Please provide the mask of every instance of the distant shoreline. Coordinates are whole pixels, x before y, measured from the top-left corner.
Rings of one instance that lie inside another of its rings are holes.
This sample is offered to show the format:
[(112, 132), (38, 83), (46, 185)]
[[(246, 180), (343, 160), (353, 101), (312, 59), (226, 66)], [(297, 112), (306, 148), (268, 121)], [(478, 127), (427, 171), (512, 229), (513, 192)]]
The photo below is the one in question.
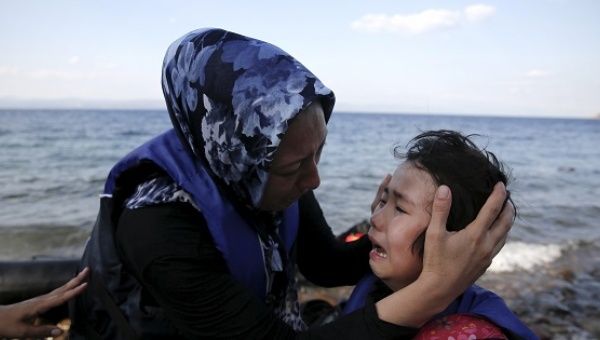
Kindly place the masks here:
[[(596, 120), (600, 119), (600, 114), (592, 116), (554, 116), (520, 115), (509, 114), (505, 115), (495, 114), (473, 113), (437, 112), (376, 112), (354, 111), (345, 110), (343, 111), (335, 111), (335, 114), (350, 115), (362, 115), (385, 116), (393, 115), (406, 116), (446, 117), (494, 118), (521, 119), (537, 119)], [(63, 111), (69, 111), (94, 112), (103, 111), (144, 112), (167, 112), (166, 108), (148, 107), (105, 107), (101, 106), (95, 107), (79, 107), (75, 106), (57, 107), (40, 107), (34, 106), (28, 107), (12, 106), (2, 106), (0, 103), (0, 112), (15, 111), (46, 111), (50, 112)]]

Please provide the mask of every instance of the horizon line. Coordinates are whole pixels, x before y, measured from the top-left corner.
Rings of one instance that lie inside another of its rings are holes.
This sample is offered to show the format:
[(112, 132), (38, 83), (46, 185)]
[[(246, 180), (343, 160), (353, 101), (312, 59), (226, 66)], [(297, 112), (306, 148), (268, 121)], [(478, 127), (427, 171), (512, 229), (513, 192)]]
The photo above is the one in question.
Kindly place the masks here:
[[(430, 112), (408, 111), (367, 111), (342, 109), (335, 111), (337, 114), (376, 115), (387, 115), (442, 116), (485, 118), (522, 118), (526, 119), (530, 118), (543, 119), (564, 119), (593, 120), (600, 119), (600, 113), (596, 115), (584, 116), (532, 115), (501, 114), (493, 113), (450, 112)], [(71, 106), (57, 107), (41, 107), (37, 106), (27, 107), (21, 106), (17, 107), (3, 106), (0, 102), (0, 111), (91, 111), (145, 111), (150, 112), (163, 111), (167, 111), (166, 106), (165, 108), (145, 107), (75, 107)]]
[[(150, 99), (146, 98), (130, 99), (98, 99), (69, 97), (55, 98), (26, 98), (0, 95), (0, 110), (129, 110), (166, 110), (165, 102), (161, 99)], [(365, 106), (361, 105), (339, 102), (336, 106), (341, 107), (336, 112), (344, 113), (371, 114), (391, 114), (463, 116), (500, 117), (546, 118), (587, 119), (600, 119), (600, 110), (598, 113), (580, 114), (556, 114), (540, 113), (536, 114), (528, 113), (502, 112), (467, 112), (435, 111), (425, 110), (417, 111), (398, 109), (388, 107), (365, 110), (352, 108), (352, 106)]]

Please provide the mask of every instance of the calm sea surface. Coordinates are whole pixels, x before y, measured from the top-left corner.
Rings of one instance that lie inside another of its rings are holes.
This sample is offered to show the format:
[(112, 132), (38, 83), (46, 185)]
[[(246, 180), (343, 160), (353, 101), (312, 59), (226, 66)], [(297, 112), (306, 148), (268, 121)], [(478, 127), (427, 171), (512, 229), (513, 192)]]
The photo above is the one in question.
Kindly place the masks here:
[[(316, 193), (335, 232), (340, 233), (369, 215), (368, 208), (378, 184), (385, 174), (393, 171), (398, 162), (393, 156), (392, 149), (395, 144), (404, 145), (420, 131), (441, 128), (482, 135), (475, 142), (486, 146), (511, 168), (515, 180), (511, 188), (521, 216), (514, 226), (509, 242), (492, 267), (496, 271), (508, 271), (518, 268), (530, 270), (541, 264), (550, 263), (560, 257), (566, 247), (600, 245), (600, 120), (467, 117), (418, 115), (343, 114), (333, 114), (329, 127), (329, 135), (320, 166), (322, 184)], [(78, 257), (96, 216), (98, 201), (105, 177), (114, 162), (138, 145), (170, 127), (168, 116), (164, 111), (17, 111), (3, 110), (0, 114), (0, 260), (31, 258), (36, 255)]]

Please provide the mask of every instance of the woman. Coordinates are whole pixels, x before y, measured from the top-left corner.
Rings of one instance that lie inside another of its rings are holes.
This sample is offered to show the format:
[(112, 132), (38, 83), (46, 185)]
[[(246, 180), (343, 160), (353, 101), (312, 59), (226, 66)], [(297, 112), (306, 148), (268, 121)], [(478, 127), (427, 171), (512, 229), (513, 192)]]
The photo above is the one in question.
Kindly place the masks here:
[[(362, 338), (412, 336), (418, 326), (440, 311), (483, 272), (501, 245), (512, 222), (513, 209), (507, 209), (498, 217), (505, 194), (501, 188), (490, 196), (489, 205), (471, 227), (455, 235), (445, 234), (443, 227), (449, 204), (449, 192), (441, 190), (429, 230), (431, 241), (436, 247), (426, 259), (424, 275), (412, 285), (324, 327), (307, 331), (299, 313), (295, 283), (295, 261), (308, 279), (327, 286), (354, 284), (368, 270), (367, 255), (371, 247), (366, 239), (351, 245), (339, 245), (325, 222), (311, 190), (319, 185), (317, 165), (326, 136), (326, 125), (334, 105), (334, 95), (309, 71), (291, 56), (271, 44), (219, 29), (204, 29), (188, 33), (168, 47), (163, 66), (163, 90), (174, 129), (144, 144), (115, 165), (107, 180), (98, 219), (81, 262), (91, 268), (90, 289), (76, 301), (72, 314), (74, 337), (123, 339), (136, 338), (263, 338), (274, 339), (345, 336)], [(445, 258), (456, 255), (458, 264), (449, 271)], [(425, 302), (417, 297), (424, 292), (433, 293), (435, 298)]]

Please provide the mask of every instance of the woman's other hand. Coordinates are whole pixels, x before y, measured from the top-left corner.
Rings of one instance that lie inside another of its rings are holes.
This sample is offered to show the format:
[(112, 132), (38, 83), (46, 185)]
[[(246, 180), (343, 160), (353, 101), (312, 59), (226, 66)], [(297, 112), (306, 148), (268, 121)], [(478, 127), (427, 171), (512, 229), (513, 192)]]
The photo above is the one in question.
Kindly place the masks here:
[(63, 331), (54, 325), (35, 325), (34, 323), (39, 316), (52, 308), (59, 306), (84, 291), (88, 283), (84, 282), (90, 270), (86, 268), (75, 277), (62, 286), (49, 293), (24, 301), (10, 305), (0, 306), (0, 337), (14, 338), (37, 337), (55, 337), (61, 335)]

